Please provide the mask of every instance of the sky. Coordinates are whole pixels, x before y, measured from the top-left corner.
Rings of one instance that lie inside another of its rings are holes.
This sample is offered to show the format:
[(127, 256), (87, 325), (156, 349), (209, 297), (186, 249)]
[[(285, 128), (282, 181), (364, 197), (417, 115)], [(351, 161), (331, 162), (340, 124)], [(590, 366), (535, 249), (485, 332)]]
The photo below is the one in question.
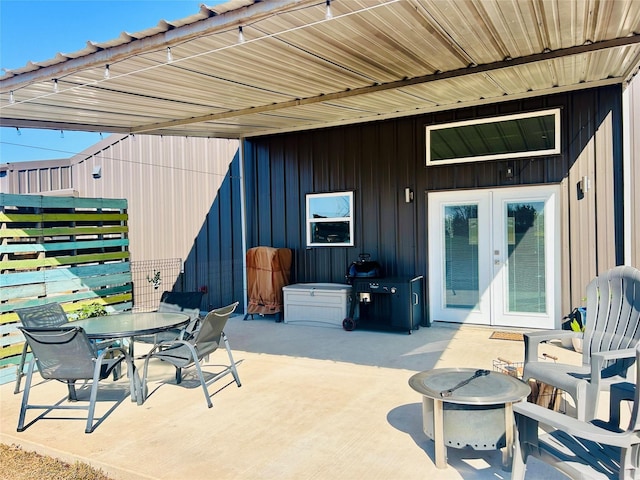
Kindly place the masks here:
[[(160, 20), (172, 21), (196, 14), (203, 3), (210, 6), (225, 2), (218, 0), (14, 0), (0, 0), (0, 69), (13, 69), (23, 67), (30, 61), (38, 62), (54, 58), (57, 53), (71, 53), (85, 48), (87, 41), (102, 42), (117, 38), (124, 31), (132, 33), (156, 26)], [(68, 158), (107, 137), (109, 133), (61, 131), (29, 129), (0, 128), (0, 163)]]

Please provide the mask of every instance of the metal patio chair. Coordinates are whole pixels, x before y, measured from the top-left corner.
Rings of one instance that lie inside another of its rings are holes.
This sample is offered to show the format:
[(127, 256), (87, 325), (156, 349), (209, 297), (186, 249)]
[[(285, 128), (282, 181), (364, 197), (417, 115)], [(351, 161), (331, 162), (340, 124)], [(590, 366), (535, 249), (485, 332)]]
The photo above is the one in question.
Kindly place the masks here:
[[(177, 340), (167, 345), (157, 345), (145, 359), (142, 386), (143, 394), (146, 398), (147, 389), (146, 385), (149, 359), (154, 358), (173, 364), (176, 369), (175, 377), (177, 385), (182, 382), (182, 369), (194, 366), (203, 390), (209, 409), (212, 405), (208, 389), (208, 385), (231, 373), (239, 388), (241, 384), (228, 340), (223, 330), (230, 315), (235, 311), (240, 302), (236, 302), (227, 306), (210, 311), (201, 322), (200, 326), (192, 338), (185, 340)], [(221, 346), (223, 343), (231, 363), (209, 380), (205, 380), (200, 363)]]
[[(596, 419), (589, 422), (574, 418), (529, 402), (514, 404), (515, 419), (517, 424), (512, 479), (517, 480), (525, 478), (553, 478), (549, 470), (542, 476), (535, 476), (530, 470), (542, 471), (531, 459), (540, 460), (566, 478), (577, 479), (619, 479), (623, 480), (640, 479), (640, 441), (639, 390), (627, 384), (612, 384), (612, 393), (615, 389), (618, 400), (632, 399), (634, 403), (628, 428), (620, 428), (619, 404), (613, 406), (611, 417), (608, 422)], [(634, 349), (636, 358), (640, 360), (640, 345)], [(640, 381), (640, 372), (636, 372), (635, 385)], [(622, 386), (617, 392), (617, 385)]]
[[(607, 391), (612, 383), (625, 381), (628, 369), (635, 363), (635, 348), (640, 338), (640, 271), (630, 266), (618, 266), (593, 279), (587, 287), (587, 304), (585, 332), (563, 331), (546, 331), (532, 332), (524, 334), (525, 358), (523, 377), (525, 381), (532, 379), (554, 386), (570, 395), (575, 401), (577, 418), (581, 420), (592, 420), (596, 415), (600, 391)], [(579, 366), (539, 361), (538, 348), (540, 343), (556, 339), (569, 338), (583, 336), (582, 364)]]
[(182, 313), (188, 315), (190, 319), (189, 323), (182, 329), (173, 329), (154, 335), (146, 335), (134, 337), (134, 341), (150, 344), (164, 343), (179, 339), (189, 338), (197, 328), (201, 319), (200, 312), (200, 307), (203, 296), (203, 292), (198, 291), (186, 292), (172, 292), (166, 291), (162, 294), (157, 312), (174, 313)]
[[(46, 304), (18, 309), (14, 310), (24, 327), (55, 327), (63, 325), (69, 322), (67, 315), (59, 303), (54, 302)], [(24, 375), (24, 367), (28, 351), (28, 342), (25, 341), (16, 375), (16, 381), (14, 391), (16, 395), (20, 390), (21, 380)]]
[[(41, 328), (31, 327), (19, 327), (31, 349), (33, 356), (29, 364), (17, 429), (18, 433), (24, 431), (26, 411), (30, 409), (41, 409), (47, 411), (54, 409), (84, 409), (88, 411), (85, 433), (91, 433), (94, 428), (93, 421), (99, 381), (107, 378), (122, 361), (127, 361), (131, 395), (135, 392), (133, 363), (125, 348), (121, 347), (107, 348), (98, 353), (82, 328), (71, 326)], [(50, 405), (30, 404), (29, 399), (34, 371), (36, 364), (43, 379), (60, 381), (66, 384), (68, 389), (68, 400), (75, 403), (78, 399), (75, 384), (78, 380), (92, 381), (88, 406), (80, 405), (61, 405), (60, 402)], [(44, 414), (34, 420), (41, 419)]]

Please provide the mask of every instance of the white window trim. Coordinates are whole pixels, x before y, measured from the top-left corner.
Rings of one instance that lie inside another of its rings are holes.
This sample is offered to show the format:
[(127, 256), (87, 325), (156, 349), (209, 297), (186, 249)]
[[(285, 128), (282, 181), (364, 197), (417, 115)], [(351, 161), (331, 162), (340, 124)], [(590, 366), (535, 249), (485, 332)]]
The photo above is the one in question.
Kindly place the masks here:
[[(426, 165), (430, 166), (472, 162), (501, 159), (506, 159), (561, 154), (560, 115), (560, 108), (546, 110), (494, 117), (468, 120), (437, 125), (430, 125), (426, 127)], [(534, 150), (530, 151), (483, 155), (445, 160), (431, 160), (431, 132), (442, 129), (470, 125), (475, 125), (493, 123), (509, 120), (516, 120), (524, 118), (531, 118), (549, 115), (554, 114), (555, 126), (555, 148), (542, 150)]]
[[(354, 191), (339, 191), (341, 192), (317, 193), (310, 193), (306, 195), (306, 209), (305, 213), (306, 217), (306, 245), (309, 247), (335, 247), (354, 246), (354, 221), (353, 217), (354, 205)], [(310, 200), (315, 198), (330, 197), (344, 197), (348, 197), (350, 208), (348, 217), (341, 217), (312, 218), (310, 208)], [(318, 242), (312, 242), (312, 223), (330, 223), (332, 222), (349, 222), (349, 242), (324, 243)]]

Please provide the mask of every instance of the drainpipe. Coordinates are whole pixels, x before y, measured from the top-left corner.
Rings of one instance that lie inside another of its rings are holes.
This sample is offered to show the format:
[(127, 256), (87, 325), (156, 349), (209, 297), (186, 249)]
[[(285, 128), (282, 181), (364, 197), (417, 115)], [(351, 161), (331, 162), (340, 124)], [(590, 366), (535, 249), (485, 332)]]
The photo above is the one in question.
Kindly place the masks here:
[(241, 234), (243, 278), (243, 300), (245, 319), (248, 305), (248, 284), (246, 262), (246, 253), (247, 249), (246, 238), (247, 234), (246, 215), (246, 205), (244, 165), (245, 160), (244, 149), (245, 138), (240, 136), (239, 143), (239, 164), (240, 186), (240, 199), (241, 221)]
[(635, 121), (631, 117), (631, 110), (630, 103), (633, 99), (633, 95), (631, 85), (627, 83), (627, 87), (623, 90), (622, 97), (622, 135), (623, 187), (623, 260), (625, 265), (631, 265), (632, 250), (631, 247), (631, 187), (631, 175), (630, 171), (631, 167), (631, 123)]

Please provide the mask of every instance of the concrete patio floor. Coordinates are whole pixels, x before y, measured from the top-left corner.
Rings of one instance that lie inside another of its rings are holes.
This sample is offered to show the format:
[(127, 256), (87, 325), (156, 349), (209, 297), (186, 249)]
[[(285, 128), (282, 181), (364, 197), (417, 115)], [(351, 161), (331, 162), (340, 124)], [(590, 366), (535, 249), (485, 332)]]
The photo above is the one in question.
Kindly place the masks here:
[[(80, 460), (102, 469), (115, 479), (350, 479), (509, 479), (511, 474), (501, 469), (501, 452), (448, 449), (448, 468), (435, 468), (433, 443), (422, 431), (421, 396), (409, 387), (408, 380), (415, 372), (442, 367), (494, 368), (493, 361), (500, 357), (516, 362), (523, 361), (523, 341), (489, 339), (497, 328), (439, 323), (408, 334), (357, 329), (349, 333), (335, 326), (305, 323), (278, 324), (267, 318), (243, 321), (241, 315), (231, 318), (225, 330), (239, 366), (242, 387), (238, 389), (230, 375), (211, 385), (213, 408), (208, 409), (199, 383), (189, 371), (179, 387), (173, 380), (173, 369), (157, 361), (150, 364), (149, 398), (141, 407), (129, 401), (127, 378), (114, 382), (102, 382), (95, 417), (106, 416), (92, 434), (84, 434), (84, 420), (71, 421), (60, 419), (69, 412), (50, 412), (21, 433), (15, 431), (22, 395), (13, 395), (13, 384), (1, 385), (0, 441), (72, 462)], [(66, 389), (56, 381), (35, 385), (31, 400), (37, 402), (64, 400)], [(581, 356), (569, 349), (548, 344), (544, 350), (567, 362), (579, 363)], [(222, 349), (213, 355), (203, 371), (215, 373), (215, 364), (226, 361), (226, 353)], [(40, 413), (29, 411), (27, 422)]]

